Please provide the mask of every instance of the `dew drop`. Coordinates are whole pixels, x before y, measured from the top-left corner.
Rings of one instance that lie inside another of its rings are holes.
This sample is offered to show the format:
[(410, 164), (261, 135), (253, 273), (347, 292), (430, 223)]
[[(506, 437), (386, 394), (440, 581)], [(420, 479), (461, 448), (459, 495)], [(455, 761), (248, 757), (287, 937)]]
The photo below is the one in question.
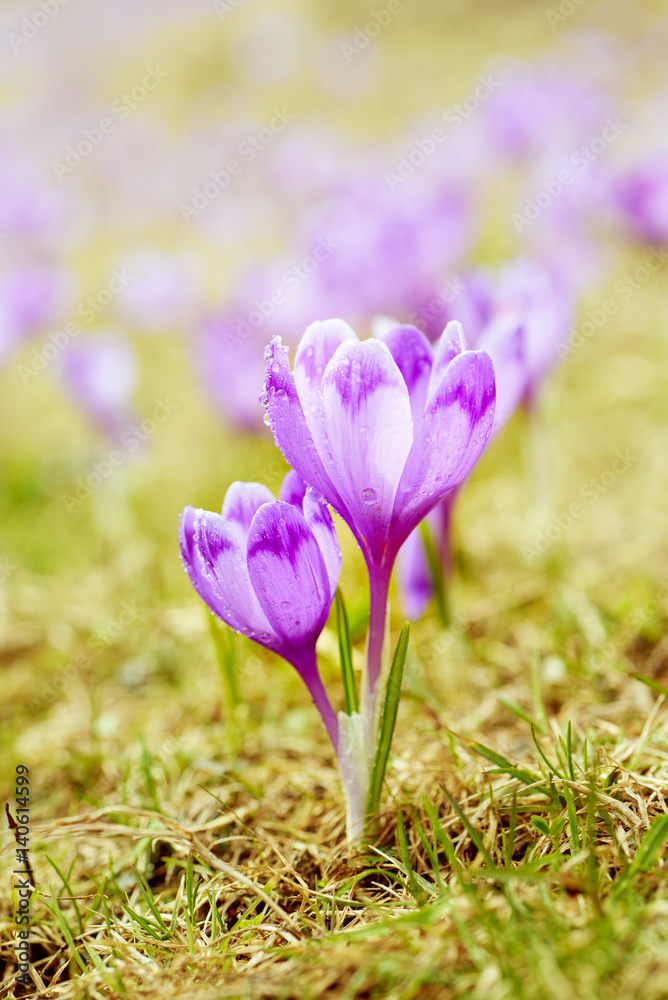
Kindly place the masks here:
[(368, 488), (363, 490), (361, 495), (363, 500), (366, 504), (371, 505), (375, 503), (377, 498), (377, 492), (372, 488)]
[(289, 601), (283, 601), (281, 604), (281, 608), (285, 610), (289, 609), (291, 605)]

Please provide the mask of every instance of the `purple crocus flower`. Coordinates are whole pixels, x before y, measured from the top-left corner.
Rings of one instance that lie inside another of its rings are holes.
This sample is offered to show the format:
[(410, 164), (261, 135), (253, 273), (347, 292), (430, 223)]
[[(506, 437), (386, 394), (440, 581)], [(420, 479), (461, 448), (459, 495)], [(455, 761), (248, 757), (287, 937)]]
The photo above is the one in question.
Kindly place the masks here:
[(380, 672), (389, 582), (395, 558), (403, 542), (432, 508), (468, 474), (485, 445), (492, 427), (495, 399), (494, 371), (490, 357), (482, 351), (469, 351), (460, 329), (447, 328), (434, 350), (425, 336), (413, 326), (396, 327), (383, 338), (360, 341), (345, 321), (334, 319), (311, 324), (302, 338), (296, 354), (294, 372), (290, 368), (287, 348), (275, 337), (267, 351), (267, 375), (263, 399), (277, 445), (306, 482), (311, 483), (346, 521), (364, 553), (370, 577), (370, 617), (367, 681), (371, 704)]
[(90, 335), (81, 341), (70, 344), (60, 359), (59, 371), (60, 381), (71, 398), (98, 427), (112, 438), (119, 439), (133, 417), (132, 398), (138, 381), (138, 369), (136, 357), (131, 343), (124, 335), (109, 331)]
[[(554, 269), (519, 256), (504, 266), (492, 287), (483, 272), (473, 272), (465, 281), (461, 295), (465, 314), (472, 319), (488, 318), (484, 326), (473, 321), (467, 331), (474, 348), (488, 352), (493, 361), (496, 375), (496, 407), (490, 441), (495, 438), (522, 402), (532, 412), (545, 379), (564, 354), (573, 310), (572, 296), (566, 280)], [(433, 593), (433, 579), (420, 533), (416, 532), (402, 549), (398, 563), (399, 577), (406, 615), (413, 620), (421, 616)], [(428, 520), (442, 573), (449, 577), (452, 563), (450, 547), (452, 516), (463, 482), (451, 491)], [(453, 307), (459, 307), (459, 297)]]
[[(520, 404), (530, 382), (530, 373), (527, 363), (527, 345), (526, 330), (518, 315), (499, 315), (474, 340), (476, 348), (486, 352), (491, 358), (494, 366), (496, 386), (496, 404), (489, 442), (495, 439)], [(411, 534), (399, 553), (398, 572), (405, 613), (410, 620), (420, 619), (434, 592), (433, 579), (420, 529), (416, 528)], [(452, 567), (451, 540), (452, 517), (457, 498), (466, 481), (461, 480), (428, 516), (427, 523), (443, 575), (449, 577)], [(445, 331), (451, 331), (451, 336), (461, 335), (461, 325), (452, 320)]]
[(257, 483), (234, 482), (226, 492), (221, 515), (187, 506), (182, 515), (179, 534), (183, 564), (194, 588), (210, 610), (231, 627), (292, 663), (302, 677), (321, 715), (334, 747), (338, 754), (338, 722), (325, 691), (317, 668), (315, 644), (327, 620), (340, 573), (341, 555), (332, 518), (323, 499), (314, 490), (299, 483), (295, 474), (289, 474), (280, 495), (286, 499), (276, 500), (267, 487)]
[(615, 201), (623, 220), (635, 236), (652, 244), (662, 244), (668, 237), (668, 156), (664, 153), (645, 163), (621, 174), (616, 184)]

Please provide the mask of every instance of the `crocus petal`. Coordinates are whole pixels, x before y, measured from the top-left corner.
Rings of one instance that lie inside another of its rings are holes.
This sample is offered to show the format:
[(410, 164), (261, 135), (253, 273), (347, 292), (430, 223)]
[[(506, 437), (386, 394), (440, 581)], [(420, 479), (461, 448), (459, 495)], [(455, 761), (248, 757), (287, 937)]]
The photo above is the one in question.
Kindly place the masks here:
[(224, 499), (222, 510), (222, 515), (234, 532), (242, 548), (244, 548), (251, 522), (256, 512), (263, 503), (271, 502), (275, 499), (269, 488), (262, 484), (236, 481), (229, 486)]
[(445, 372), (453, 359), (458, 355), (468, 350), (468, 344), (461, 325), (458, 321), (452, 320), (447, 324), (435, 346), (434, 353), (434, 359), (428, 389), (428, 397), (432, 396), (438, 387)]
[(283, 480), (280, 490), (279, 499), (283, 501), (291, 504), (301, 510), (303, 501), (307, 487), (300, 475), (294, 470), (289, 470)]
[(323, 557), (329, 580), (330, 594), (330, 601), (333, 600), (340, 574), (342, 563), (342, 555), (334, 523), (325, 501), (316, 491), (309, 487), (304, 498), (303, 511), (305, 519), (317, 542)]
[(377, 338), (386, 344), (405, 381), (408, 390), (411, 406), (411, 413), (415, 425), (421, 417), (426, 400), (433, 359), (433, 350), (426, 336), (414, 326), (396, 325)]
[(493, 320), (483, 332), (479, 341), (479, 348), (489, 354), (494, 364), (496, 385), (496, 401), (493, 426), (491, 436), (495, 437), (511, 417), (519, 405), (529, 385), (529, 373), (526, 358), (525, 329), (520, 319), (509, 316), (499, 316)]
[(374, 561), (382, 558), (392, 516), (393, 503), (404, 465), (410, 451), (413, 437), (413, 424), (407, 386), (385, 343), (371, 339), (364, 342), (347, 342), (340, 346), (325, 370), (322, 383), (323, 420), (318, 425), (315, 441), (319, 454), (332, 470), (331, 474), (344, 505), (343, 510), (325, 490), (321, 491), (351, 526), (367, 554)]
[(198, 518), (204, 511), (197, 510), (191, 506), (187, 506), (182, 513), (179, 526), (179, 542), (183, 564), (192, 585), (195, 590), (207, 606), (222, 619), (224, 615), (222, 603), (210, 577), (205, 571), (203, 561), (195, 540), (195, 525)]
[(263, 399), (275, 441), (289, 464), (297, 471), (304, 481), (312, 485), (337, 508), (343, 504), (317, 450), (305, 417), (289, 362), (287, 347), (282, 344), (280, 337), (275, 337), (266, 351), (267, 368)]
[(293, 506), (281, 500), (260, 507), (253, 520), (249, 534), (247, 560), (250, 579), (261, 606), (276, 633), (294, 650), (314, 643), (324, 626), (331, 605), (330, 584), (324, 560), (316, 540), (303, 515)]
[(207, 605), (224, 621), (234, 629), (250, 637), (268, 648), (278, 650), (280, 643), (262, 610), (252, 587), (246, 563), (244, 548), (239, 543), (236, 532), (219, 514), (186, 507), (181, 523), (182, 550), (185, 565), (194, 588)]
[(409, 533), (449, 490), (453, 489), (470, 471), (486, 444), (492, 427), (495, 399), (495, 382), (493, 365), (489, 356), (481, 351), (470, 351), (456, 356), (448, 366), (438, 388), (428, 400), (423, 419), (417, 429), (414, 443), (402, 476), (395, 503), (395, 539), (400, 545)]
[(358, 341), (356, 333), (347, 323), (339, 319), (313, 322), (306, 330), (297, 349), (294, 364), (294, 378), (307, 422), (310, 428), (317, 417), (320, 405), (320, 389), (324, 370), (340, 345), (349, 340)]

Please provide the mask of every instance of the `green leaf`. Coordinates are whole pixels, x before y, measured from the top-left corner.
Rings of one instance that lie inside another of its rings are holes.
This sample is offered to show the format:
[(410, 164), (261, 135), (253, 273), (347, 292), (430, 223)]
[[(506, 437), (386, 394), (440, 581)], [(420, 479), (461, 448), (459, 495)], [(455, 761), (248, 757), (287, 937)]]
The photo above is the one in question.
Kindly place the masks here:
[(638, 673), (632, 673), (630, 676), (644, 684), (653, 690), (667, 698), (668, 698), (668, 688), (662, 685), (658, 682), (650, 678)]
[(550, 836), (555, 838), (560, 836), (565, 826), (567, 821), (567, 817), (563, 816), (561, 817), (557, 817), (551, 824), (549, 829), (550, 831)]
[(377, 811), (396, 721), (404, 668), (410, 632), (410, 627), (407, 622), (403, 627), (398, 640), (390, 669), (382, 713), (378, 742), (371, 772), (366, 811), (367, 816), (372, 817)]
[(411, 864), (409, 854), (408, 846), (403, 818), (401, 810), (398, 810), (398, 823), (397, 830), (399, 849), (400, 854), (408, 879), (410, 890), (418, 905), (422, 905), (429, 901), (429, 895), (426, 891), (420, 884)]
[(561, 780), (565, 780), (565, 775), (563, 775), (551, 764), (543, 750), (539, 744), (536, 735), (535, 728), (532, 724), (531, 730), (533, 741), (541, 757), (545, 763), (549, 771), (553, 773), (558, 778)]
[(344, 691), (345, 711), (348, 715), (358, 712), (358, 702), (355, 678), (353, 669), (349, 622), (341, 589), (337, 588), (335, 596), (336, 615), (337, 623), (340, 661)]
[(529, 725), (533, 724), (534, 720), (528, 712), (523, 709), (515, 702), (499, 694), (495, 694), (498, 701), (504, 708)]
[(452, 873), (463, 888), (467, 887), (464, 879), (461, 866), (456, 856), (454, 846), (447, 832), (443, 827), (440, 821), (437, 810), (431, 802), (424, 796), (423, 801), (424, 807), (429, 817), (432, 827), (433, 833), (443, 848), (449, 863)]
[(532, 690), (534, 702), (534, 710), (536, 718), (536, 728), (544, 735), (548, 734), (547, 716), (544, 705), (542, 696), (541, 673), (541, 661), (537, 652), (532, 659)]
[(568, 785), (564, 782), (563, 786), (564, 796), (566, 800), (569, 825), (570, 830), (571, 850), (573, 855), (577, 854), (580, 849), (580, 840), (576, 809), (571, 791)]
[(217, 661), (219, 666), (227, 700), (229, 716), (233, 718), (235, 709), (241, 703), (238, 691), (234, 644), (232, 634), (228, 632), (225, 638), (215, 616), (207, 611), (210, 632), (213, 642)]
[(64, 937), (70, 950), (72, 957), (83, 973), (87, 971), (85, 963), (75, 945), (73, 936), (71, 931), (60, 908), (58, 900), (51, 889), (51, 909), (62, 931)]
[[(527, 785), (533, 785), (541, 781), (541, 776), (514, 765), (500, 754), (482, 744), (467, 737), (459, 735), (451, 731), (453, 735), (462, 743), (478, 754), (497, 766), (497, 770), (487, 773), (506, 773)], [(549, 795), (548, 791), (541, 788), (540, 790)]]
[(497, 866), (489, 851), (485, 846), (482, 838), (477, 830), (472, 825), (457, 802), (449, 792), (445, 789), (445, 794), (452, 808), (456, 812), (464, 826), (473, 844), (485, 860), (490, 869), (495, 870)]
[(536, 815), (531, 815), (531, 821), (532, 825), (544, 836), (550, 836), (550, 828), (545, 820), (541, 817)]
[(436, 602), (440, 617), (444, 626), (449, 627), (450, 619), (444, 582), (444, 574), (427, 520), (423, 519), (419, 526), (426, 553), (433, 585)]
[(623, 889), (628, 887), (629, 881), (637, 874), (649, 871), (654, 863), (668, 836), (668, 814), (664, 813), (656, 818), (645, 835), (631, 864), (617, 879), (613, 887), (612, 896), (618, 896)]

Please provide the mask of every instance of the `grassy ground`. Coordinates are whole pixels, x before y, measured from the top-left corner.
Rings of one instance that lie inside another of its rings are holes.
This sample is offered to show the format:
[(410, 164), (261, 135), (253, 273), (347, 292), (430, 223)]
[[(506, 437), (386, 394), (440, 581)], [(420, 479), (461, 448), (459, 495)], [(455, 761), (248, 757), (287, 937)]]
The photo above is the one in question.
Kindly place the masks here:
[[(668, 867), (662, 858), (668, 785), (668, 659), (665, 639), (668, 589), (665, 498), (666, 340), (660, 329), (666, 278), (661, 274), (567, 363), (545, 397), (538, 429), (550, 471), (549, 509), (558, 516), (578, 497), (584, 512), (537, 558), (527, 550), (552, 521), (535, 483), (527, 423), (519, 417), (481, 464), (457, 511), (458, 563), (449, 631), (432, 615), (413, 629), (405, 687), (375, 848), (355, 853), (345, 849), (343, 805), (332, 755), (299, 680), (288, 667), (237, 637), (233, 640), (243, 704), (230, 715), (205, 614), (180, 568), (175, 541), (176, 513), (185, 501), (217, 506), (234, 467), (240, 476), (280, 480), (282, 470), (270, 443), (229, 440), (210, 422), (174, 343), (156, 359), (147, 402), (168, 385), (178, 408), (152, 440), (144, 461), (123, 469), (70, 514), (61, 498), (94, 461), (75, 434), (77, 417), (41, 387), (34, 419), (43, 421), (43, 437), (30, 445), (21, 426), (5, 451), (1, 538), (7, 576), (0, 590), (3, 664), (2, 755), (5, 797), (14, 809), (13, 770), (22, 762), (31, 769), (31, 860), (38, 888), (30, 904), (34, 989), (13, 988), (14, 904), (7, 878), (2, 881), (3, 995), (83, 996), (284, 997), (663, 997), (668, 990)], [(361, 662), (364, 604), (360, 558), (342, 532), (345, 549), (343, 589), (359, 620), (357, 653)], [(336, 704), (342, 703), (333, 630), (321, 638), (322, 665)], [(617, 452), (630, 453), (630, 466), (593, 501), (582, 490), (610, 468)], [(3, 835), (3, 858), (11, 864), (15, 847), (10, 830)], [(396, 594), (394, 628), (402, 621)]]
[[(37, 889), (30, 903), (32, 986), (14, 986), (17, 891), (10, 888), (16, 847), (11, 829), (3, 830), (0, 896), (0, 996), (153, 998), (466, 997), (488, 1000), (662, 998), (668, 995), (668, 867), (665, 845), (668, 786), (668, 550), (666, 543), (668, 352), (665, 271), (660, 271), (565, 362), (532, 425), (520, 414), (480, 464), (456, 511), (457, 561), (449, 630), (432, 613), (412, 631), (403, 697), (374, 848), (347, 850), (344, 809), (332, 753), (300, 681), (289, 667), (238, 637), (232, 640), (242, 702), (233, 712), (228, 704), (205, 612), (179, 566), (176, 513), (187, 503), (216, 510), (231, 479), (259, 479), (277, 487), (285, 468), (270, 439), (253, 440), (221, 430), (203, 403), (178, 339), (143, 340), (142, 415), (167, 396), (176, 409), (151, 437), (144, 452), (68, 511), (64, 498), (109, 450), (55, 390), (47, 371), (23, 386), (12, 367), (1, 375), (0, 591), (1, 755), (4, 800), (15, 814), (15, 769), (28, 766), (31, 792), (30, 856)], [(364, 113), (390, 132), (423, 107), (425, 96), (454, 64), (456, 82), (431, 108), (461, 97), (496, 46), (529, 50), (551, 39), (541, 11), (538, 41), (511, 4), (472, 21), (464, 3), (436, 36), (414, 11), (382, 44), (407, 51), (391, 81), (392, 116), (367, 97)], [(362, 561), (342, 527), (344, 593), (356, 624), (356, 666), (362, 662), (365, 604)], [(647, 251), (620, 249), (605, 285), (592, 291), (582, 313), (614, 295), (615, 282), (641, 265)], [(323, 673), (337, 708), (343, 705), (333, 625), (320, 640)], [(198, 87), (207, 70), (184, 58), (182, 86)], [(491, 234), (488, 259), (504, 254), (503, 238)], [(398, 596), (393, 594), (393, 639), (402, 621)], [(427, 56), (436, 76), (415, 76)], [(107, 274), (105, 251), (99, 250), (99, 274)]]

